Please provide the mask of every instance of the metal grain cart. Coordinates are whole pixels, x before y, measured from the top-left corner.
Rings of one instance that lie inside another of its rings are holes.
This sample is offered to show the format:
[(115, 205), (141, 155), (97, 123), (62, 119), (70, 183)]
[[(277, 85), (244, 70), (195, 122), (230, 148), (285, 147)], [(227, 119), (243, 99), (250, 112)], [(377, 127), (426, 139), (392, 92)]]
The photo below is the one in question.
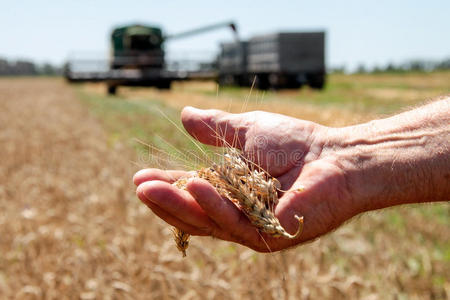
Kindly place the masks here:
[(256, 36), (245, 42), (221, 44), (221, 53), (218, 60), (219, 70), (219, 82), (223, 84), (251, 85), (255, 77), (257, 87), (261, 89), (274, 88), (297, 88), (306, 83), (314, 88), (322, 89), (325, 82), (325, 32), (281, 32), (279, 33)]

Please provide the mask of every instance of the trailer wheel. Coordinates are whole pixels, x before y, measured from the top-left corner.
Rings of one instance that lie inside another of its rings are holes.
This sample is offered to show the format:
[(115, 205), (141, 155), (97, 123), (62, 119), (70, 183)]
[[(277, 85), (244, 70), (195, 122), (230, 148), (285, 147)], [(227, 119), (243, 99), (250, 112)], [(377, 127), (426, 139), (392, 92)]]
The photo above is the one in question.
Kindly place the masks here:
[(258, 75), (256, 79), (256, 87), (261, 90), (268, 90), (270, 87), (270, 83), (267, 75)]
[(325, 78), (324, 74), (312, 74), (308, 76), (308, 83), (311, 88), (316, 89), (323, 89), (325, 84)]
[(163, 81), (159, 81), (156, 85), (157, 88), (161, 90), (169, 90), (171, 87), (171, 81), (169, 80), (161, 80)]
[(110, 95), (116, 95), (117, 91), (117, 86), (115, 85), (108, 85), (107, 88), (107, 93)]

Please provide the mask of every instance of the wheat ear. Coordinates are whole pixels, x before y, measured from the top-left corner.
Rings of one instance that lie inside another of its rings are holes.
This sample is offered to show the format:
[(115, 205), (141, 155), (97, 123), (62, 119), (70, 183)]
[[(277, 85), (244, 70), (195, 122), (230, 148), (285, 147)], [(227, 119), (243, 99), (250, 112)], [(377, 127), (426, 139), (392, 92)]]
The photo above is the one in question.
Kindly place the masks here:
[[(280, 183), (257, 166), (245, 160), (239, 151), (233, 148), (227, 148), (227, 153), (223, 156), (223, 160), (221, 164), (213, 163), (212, 167), (199, 169), (195, 174), (188, 178), (181, 178), (173, 184), (180, 189), (185, 189), (189, 178), (196, 177), (204, 179), (213, 185), (221, 196), (233, 202), (248, 218), (252, 224), (260, 231), (275, 237), (282, 237), (290, 239), (295, 239), (300, 235), (303, 229), (303, 217), (295, 216), (299, 223), (299, 226), (295, 234), (290, 234), (283, 228), (274, 214), (274, 209), (278, 202), (278, 192), (280, 188)], [(189, 235), (181, 230), (176, 228), (173, 230), (174, 238), (178, 248), (185, 256), (188, 245)]]

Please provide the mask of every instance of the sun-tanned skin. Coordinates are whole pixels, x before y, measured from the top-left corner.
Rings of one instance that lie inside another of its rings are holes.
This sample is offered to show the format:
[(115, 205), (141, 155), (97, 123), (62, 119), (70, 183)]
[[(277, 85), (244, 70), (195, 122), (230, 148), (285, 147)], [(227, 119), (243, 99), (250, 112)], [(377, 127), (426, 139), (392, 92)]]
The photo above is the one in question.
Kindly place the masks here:
[[(218, 144), (215, 131), (223, 134), (227, 143), (235, 145), (251, 160), (258, 163), (282, 184), (283, 194), (274, 212), (287, 231), (293, 233), (299, 224), (293, 215), (304, 215), (304, 230), (299, 239), (293, 240), (274, 238), (258, 232), (238, 209), (229, 201), (220, 197), (209, 183), (198, 178), (189, 182), (186, 192), (169, 184), (186, 173), (182, 171), (165, 171), (157, 169), (143, 169), (134, 176), (138, 197), (156, 214), (167, 222), (193, 235), (214, 236), (218, 238), (239, 243), (261, 252), (281, 250), (311, 240), (329, 232), (354, 216), (363, 212), (402, 204), (450, 200), (450, 98), (448, 97), (411, 111), (388, 118), (354, 126), (339, 128), (332, 128), (282, 115), (258, 111), (240, 114), (231, 114), (216, 110), (199, 110), (188, 107), (182, 111), (182, 122), (189, 133), (203, 143), (214, 145)], [(302, 192), (296, 191), (299, 186), (306, 188)]]

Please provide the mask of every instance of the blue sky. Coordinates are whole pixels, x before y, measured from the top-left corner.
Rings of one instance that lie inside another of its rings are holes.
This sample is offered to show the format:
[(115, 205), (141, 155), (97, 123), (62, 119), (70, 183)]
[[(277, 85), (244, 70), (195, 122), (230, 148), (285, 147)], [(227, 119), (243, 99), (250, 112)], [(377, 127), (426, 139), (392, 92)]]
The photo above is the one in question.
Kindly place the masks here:
[[(0, 31), (2, 38), (0, 45), (0, 55), (11, 59), (24, 58), (33, 59), (39, 62), (61, 63), (72, 53), (80, 51), (106, 56), (108, 52), (108, 35), (115, 25), (137, 22), (160, 25), (166, 33), (173, 33), (224, 20), (234, 19), (239, 27), (241, 38), (247, 38), (256, 34), (286, 30), (305, 30), (324, 29), (327, 33), (327, 66), (346, 65), (351, 68), (361, 63), (371, 66), (417, 58), (430, 59), (441, 59), (450, 57), (450, 0), (436, 0), (418, 1), (414, 0), (346, 1), (317, 0), (301, 1), (234, 1), (180, 1), (176, 0), (154, 1), (105, 1), (69, 0), (51, 1), (24, 0), (3, 2), (0, 11)], [(219, 42), (233, 39), (231, 34), (226, 28), (218, 31), (193, 38), (171, 42), (166, 48), (173, 53), (187, 52), (194, 53), (209, 53), (217, 50)]]

